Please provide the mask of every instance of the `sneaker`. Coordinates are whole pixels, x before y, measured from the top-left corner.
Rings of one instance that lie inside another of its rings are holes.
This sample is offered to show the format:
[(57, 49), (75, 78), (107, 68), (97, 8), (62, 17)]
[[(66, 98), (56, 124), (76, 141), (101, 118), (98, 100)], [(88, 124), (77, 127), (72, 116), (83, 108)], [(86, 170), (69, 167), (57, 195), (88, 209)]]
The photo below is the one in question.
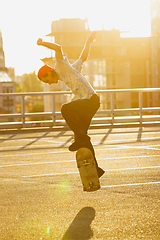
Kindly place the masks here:
[(99, 179), (105, 172), (104, 170), (99, 167), (98, 168), (97, 170), (98, 174)]
[(76, 151), (80, 148), (84, 147), (88, 147), (88, 145), (90, 142), (90, 138), (91, 137), (87, 136), (85, 138), (80, 141), (81, 140), (76, 140), (69, 146), (69, 150), (72, 151)]
[(69, 151), (76, 151), (80, 148), (84, 146), (84, 143), (82, 142), (83, 143), (76, 141), (72, 143), (69, 147)]

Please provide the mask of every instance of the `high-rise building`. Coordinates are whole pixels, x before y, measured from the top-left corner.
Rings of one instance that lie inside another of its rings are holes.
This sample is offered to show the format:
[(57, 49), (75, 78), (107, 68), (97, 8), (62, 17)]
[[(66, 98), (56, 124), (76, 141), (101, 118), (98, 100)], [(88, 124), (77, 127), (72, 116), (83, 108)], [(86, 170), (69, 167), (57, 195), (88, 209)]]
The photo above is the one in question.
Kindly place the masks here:
[(4, 72), (5, 68), (5, 58), (3, 48), (3, 43), (2, 34), (0, 30), (0, 70), (2, 71), (3, 70)]
[[(152, 71), (152, 87), (160, 87), (160, 0), (150, 0), (151, 10), (151, 53)], [(160, 95), (158, 94), (154, 94), (153, 98), (153, 102), (154, 106), (159, 106), (160, 100)]]
[[(151, 68), (150, 70), (151, 63), (150, 38), (121, 38), (119, 30), (112, 29), (114, 30), (108, 31), (104, 30), (98, 31), (96, 41), (92, 43), (89, 59), (83, 65), (82, 73), (95, 89), (123, 89), (136, 88), (151, 87)], [(64, 54), (66, 54), (71, 63), (78, 59), (86, 40), (90, 33), (88, 25), (87, 19), (61, 19), (58, 21), (53, 21), (51, 27), (52, 31), (48, 36), (54, 37), (54, 41), (62, 46)], [(122, 93), (117, 93), (115, 96), (115, 108), (123, 108), (138, 107), (138, 94)], [(105, 94), (101, 96), (101, 109), (110, 109), (110, 96)], [(149, 102), (148, 97), (144, 97), (144, 105), (148, 106)], [(45, 59), (45, 64), (52, 60), (50, 59)], [(49, 89), (54, 90), (55, 86), (53, 84)]]
[[(10, 93), (15, 92), (15, 82), (10, 78), (8, 74), (7, 69), (5, 66), (5, 57), (3, 49), (3, 43), (2, 34), (0, 30), (0, 93)], [(15, 99), (12, 97), (6, 96), (4, 97), (0, 97), (0, 113), (2, 113), (6, 112), (11, 113), (15, 112)]]

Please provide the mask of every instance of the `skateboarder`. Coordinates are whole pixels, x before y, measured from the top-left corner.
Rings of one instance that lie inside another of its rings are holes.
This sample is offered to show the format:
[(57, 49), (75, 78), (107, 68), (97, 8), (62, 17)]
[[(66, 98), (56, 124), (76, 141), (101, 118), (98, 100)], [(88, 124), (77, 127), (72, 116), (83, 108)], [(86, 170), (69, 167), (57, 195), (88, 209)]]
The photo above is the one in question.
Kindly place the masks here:
[(74, 141), (69, 148), (70, 151), (76, 151), (80, 148), (85, 147), (89, 148), (93, 154), (96, 163), (98, 175), (100, 177), (104, 174), (104, 170), (99, 167), (97, 163), (93, 146), (88, 135), (88, 130), (92, 119), (95, 114), (100, 106), (100, 99), (96, 92), (86, 79), (82, 76), (80, 72), (83, 64), (87, 59), (89, 54), (90, 48), (92, 41), (96, 38), (97, 32), (92, 32), (88, 38), (81, 53), (79, 58), (76, 62), (71, 65), (68, 60), (66, 55), (63, 54), (62, 46), (56, 43), (46, 42), (39, 38), (37, 42), (38, 45), (43, 46), (55, 51), (55, 67), (53, 68), (47, 65), (41, 67), (38, 72), (38, 77), (42, 82), (50, 84), (57, 83), (59, 79), (64, 82), (70, 89), (73, 92), (74, 96), (71, 102), (62, 105), (61, 111), (62, 115), (70, 129), (74, 132)]

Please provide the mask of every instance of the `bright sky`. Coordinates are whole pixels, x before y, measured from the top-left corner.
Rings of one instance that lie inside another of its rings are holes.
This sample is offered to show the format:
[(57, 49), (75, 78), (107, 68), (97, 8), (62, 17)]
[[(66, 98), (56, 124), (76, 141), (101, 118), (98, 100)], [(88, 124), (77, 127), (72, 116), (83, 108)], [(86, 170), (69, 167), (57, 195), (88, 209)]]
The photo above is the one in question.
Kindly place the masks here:
[(88, 18), (90, 30), (101, 30), (103, 22), (104, 29), (108, 30), (114, 28), (124, 31), (129, 31), (131, 36), (150, 36), (150, 0), (83, 0), (79, 1), (71, 0), (0, 0), (0, 29), (2, 33), (6, 67), (14, 67), (16, 75), (21, 75), (25, 73), (29, 73), (37, 70), (42, 64), (39, 58), (50, 57), (50, 51), (42, 47), (36, 45), (36, 42), (39, 37), (45, 38), (45, 40), (50, 41), (50, 37), (45, 37), (45, 35), (51, 32), (51, 22), (63, 18)]

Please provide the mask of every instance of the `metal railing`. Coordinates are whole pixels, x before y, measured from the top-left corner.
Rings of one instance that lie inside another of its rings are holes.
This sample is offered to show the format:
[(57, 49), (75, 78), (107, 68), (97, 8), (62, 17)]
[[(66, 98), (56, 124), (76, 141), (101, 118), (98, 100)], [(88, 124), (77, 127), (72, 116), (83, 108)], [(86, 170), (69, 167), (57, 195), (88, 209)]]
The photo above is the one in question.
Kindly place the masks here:
[[(113, 126), (117, 124), (121, 124), (125, 123), (129, 124), (134, 123), (141, 125), (147, 122), (154, 124), (160, 123), (160, 107), (143, 107), (143, 93), (155, 93), (160, 94), (160, 88), (142, 88), (140, 89), (125, 89), (103, 90), (99, 90), (96, 92), (100, 95), (106, 94), (108, 97), (110, 94), (110, 109), (104, 110), (99, 110), (92, 120), (92, 125), (99, 125), (103, 126), (108, 124)], [(68, 95), (73, 94), (69, 91), (56, 91), (52, 92), (45, 92), (23, 93), (0, 93), (0, 97), (13, 97), (11, 98), (20, 97), (21, 99), (21, 113), (4, 114), (0, 114), (0, 129), (23, 128), (43, 127), (47, 127), (66, 126), (65, 122), (62, 118), (60, 111), (56, 111), (56, 103), (55, 99), (56, 95)], [(29, 113), (25, 111), (25, 96), (51, 96), (52, 100), (52, 112), (47, 112)], [(139, 107), (135, 108), (115, 109), (115, 93), (138, 93), (138, 101)], [(51, 120), (27, 121), (27, 118), (36, 117), (41, 117), (39, 118), (45, 117), (51, 117)], [(2, 120), (7, 118), (8, 119), (13, 119), (12, 121), (4, 122)], [(22, 120), (16, 123), (15, 119), (20, 119)]]

